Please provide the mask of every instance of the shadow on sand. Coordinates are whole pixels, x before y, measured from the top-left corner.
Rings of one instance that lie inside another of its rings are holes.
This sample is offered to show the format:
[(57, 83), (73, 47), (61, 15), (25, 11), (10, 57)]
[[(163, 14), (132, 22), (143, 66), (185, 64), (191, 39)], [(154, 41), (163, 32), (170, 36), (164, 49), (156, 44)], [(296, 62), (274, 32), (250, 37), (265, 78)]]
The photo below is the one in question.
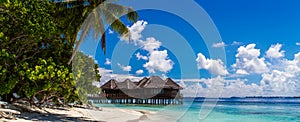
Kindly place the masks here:
[(54, 121), (71, 122), (75, 122), (73, 121), (80, 122), (106, 122), (104, 121), (99, 121), (89, 120), (89, 118), (81, 117), (70, 117), (66, 115), (62, 114), (58, 114), (44, 113), (33, 113), (25, 112), (27, 113), (23, 113), (20, 115), (16, 117), (24, 119), (26, 120), (35, 121)]

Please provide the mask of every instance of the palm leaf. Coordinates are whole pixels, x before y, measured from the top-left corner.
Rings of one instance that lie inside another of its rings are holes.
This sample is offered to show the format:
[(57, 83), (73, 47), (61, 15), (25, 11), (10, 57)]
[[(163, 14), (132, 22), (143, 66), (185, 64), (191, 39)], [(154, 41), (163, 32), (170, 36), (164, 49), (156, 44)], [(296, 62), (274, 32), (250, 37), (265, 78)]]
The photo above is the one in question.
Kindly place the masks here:
[[(67, 3), (69, 4), (63, 4), (61, 5), (67, 6), (71, 6), (71, 8), (75, 8), (76, 10), (71, 10), (75, 12), (79, 12), (77, 9), (81, 9), (81, 13), (84, 15), (79, 19), (85, 19), (86, 17), (87, 21), (86, 19), (81, 26), (80, 21), (72, 19), (70, 26), (78, 25), (83, 27), (78, 27), (72, 30), (71, 30), (70, 34), (73, 33), (74, 35), (71, 40), (76, 39), (76, 35), (81, 29), (82, 31), (80, 38), (76, 43), (75, 50), (74, 48), (73, 53), (68, 63), (69, 64), (70, 64), (79, 48), (79, 47), (82, 42), (89, 31), (89, 30), (93, 30), (94, 32), (94, 36), (97, 40), (100, 35), (101, 35), (101, 43), (102, 49), (106, 54), (106, 38), (104, 26), (104, 23), (110, 25), (111, 29), (115, 31), (120, 35), (123, 36), (128, 37), (129, 33), (129, 31), (125, 24), (120, 20), (120, 16), (126, 15), (129, 21), (134, 22), (136, 22), (138, 18), (138, 14), (131, 8), (126, 7), (121, 5), (111, 3), (107, 0), (107, 1), (103, 0), (99, 1), (95, 0), (86, 0), (89, 2), (88, 9), (84, 9), (87, 8), (82, 6), (83, 5), (85, 0), (77, 0), (73, 1)], [(92, 10), (91, 13), (87, 11)], [(75, 31), (76, 33), (72, 32)], [(80, 6), (82, 7), (77, 7)]]
[(137, 22), (138, 18), (138, 14), (134, 9), (130, 8), (128, 8), (128, 11), (127, 16), (128, 20), (132, 21), (133, 22)]
[(128, 34), (129, 31), (125, 24), (121, 21), (119, 17), (115, 16), (114, 14), (109, 11), (105, 9), (101, 9), (102, 15), (104, 19), (104, 22), (107, 24), (111, 24), (110, 27), (120, 35), (123, 35)]
[(81, 33), (79, 41), (76, 43), (75, 49), (74, 49), (71, 57), (68, 62), (69, 65), (73, 59), (74, 58), (76, 54), (79, 49), (80, 45), (83, 41), (86, 36), (87, 32), (89, 31), (91, 27), (91, 22), (92, 24), (95, 19), (94, 16), (94, 12), (92, 12), (87, 18), (84, 22), (82, 26), (82, 33)]
[(105, 30), (102, 18), (101, 17), (101, 12), (95, 10), (95, 23), (93, 23), (94, 37), (97, 39), (101, 34), (100, 40), (101, 38), (101, 42), (102, 50), (104, 51), (104, 55), (106, 52), (105, 47), (106, 49), (106, 41)]

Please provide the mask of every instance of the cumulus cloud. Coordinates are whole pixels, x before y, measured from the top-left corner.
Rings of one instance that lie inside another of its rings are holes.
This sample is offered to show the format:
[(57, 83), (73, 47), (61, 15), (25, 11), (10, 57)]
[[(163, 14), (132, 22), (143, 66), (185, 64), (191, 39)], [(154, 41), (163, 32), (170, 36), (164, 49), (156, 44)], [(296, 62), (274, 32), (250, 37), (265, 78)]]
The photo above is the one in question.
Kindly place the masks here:
[(169, 71), (173, 68), (173, 64), (174, 64), (172, 60), (168, 58), (167, 50), (162, 50), (164, 51), (155, 51), (151, 52), (149, 57), (149, 61), (144, 64), (143, 67), (147, 69), (150, 73), (155, 73), (156, 70), (160, 71), (165, 73)]
[(249, 81), (246, 79), (233, 79), (227, 80), (222, 77), (211, 78), (193, 79), (184, 79), (176, 80), (180, 86), (181, 86), (185, 89), (181, 90), (185, 97), (196, 97), (194, 96), (201, 97), (231, 97), (236, 96), (234, 97), (257, 96), (300, 96), (299, 90), (300, 86), (298, 80), (293, 79), (287, 74), (281, 71), (275, 70), (270, 73), (263, 76), (263, 78), (260, 83), (245, 83)]
[(295, 90), (295, 81), (291, 80), (288, 79), (290, 79), (292, 75), (283, 71), (275, 70), (271, 71), (273, 72), (263, 74), (262, 77), (261, 84), (264, 89), (268, 91), (271, 91), (277, 93), (283, 93), (285, 94)]
[(212, 46), (212, 47), (217, 48), (222, 48), (226, 46), (227, 45), (223, 42), (218, 42), (220, 43), (214, 43)]
[(238, 69), (236, 72), (236, 74), (243, 75), (247, 75), (250, 74), (246, 71), (242, 69)]
[(131, 26), (126, 28), (130, 29), (129, 30), (129, 35), (125, 35), (120, 37), (121, 40), (127, 41), (132, 40), (135, 44), (139, 43), (140, 40), (141, 42), (142, 34), (141, 34), (142, 32), (145, 28), (148, 23), (145, 21), (141, 20), (139, 21), (138, 21)]
[(153, 51), (158, 49), (162, 44), (159, 40), (157, 40), (153, 37), (148, 37), (150, 38), (146, 38), (146, 40), (142, 42), (142, 48), (147, 51), (151, 53)]
[(112, 78), (110, 75), (111, 75), (113, 71), (111, 70), (110, 70), (103, 68), (98, 68), (99, 73), (101, 76), (101, 80), (100, 78), (101, 82), (105, 82)]
[(299, 46), (300, 46), (300, 42), (297, 42), (296, 45)]
[[(235, 96), (239, 97), (250, 96), (257, 96), (262, 95), (263, 91), (262, 87), (254, 83), (250, 84), (246, 84), (247, 79), (242, 79), (226, 80), (222, 77), (218, 76), (220, 77), (213, 78), (203, 79), (205, 78), (199, 79), (195, 79), (195, 81), (191, 81), (191, 79), (185, 79), (177, 80), (179, 85), (183, 87), (182, 93), (187, 97), (196, 97), (194, 96), (201, 97), (212, 97), (216, 98), (223, 97), (231, 97)], [(200, 85), (204, 83), (204, 86)]]
[(145, 72), (142, 70), (137, 70), (136, 73), (138, 75), (143, 74)]
[[(292, 76), (292, 77), (296, 78), (300, 76), (300, 52), (298, 52), (298, 53), (294, 55), (294, 59), (292, 60), (287, 60), (283, 61), (286, 63), (284, 65), (286, 66), (283, 67), (285, 71), (287, 74), (291, 74)], [(300, 78), (297, 79), (300, 81)]]
[(131, 71), (131, 68), (133, 67), (129, 66), (125, 66), (118, 63), (118, 66), (124, 71), (129, 71), (127, 72)]
[(204, 69), (208, 70), (211, 74), (218, 75), (227, 75), (228, 73), (227, 69), (226, 68), (224, 65), (224, 63), (219, 59), (215, 60), (211, 59), (207, 59), (202, 53), (198, 53), (198, 56), (196, 60), (198, 68), (199, 69)]
[(106, 58), (106, 62), (103, 64), (108, 65), (112, 64), (111, 63), (110, 59), (108, 58)]
[(185, 82), (181, 80), (181, 81), (177, 83), (184, 89), (180, 91), (182, 92), (181, 93), (185, 96), (183, 97), (203, 97), (204, 95), (202, 91), (202, 93), (200, 92), (203, 88), (200, 84), (196, 82), (190, 83), (188, 85), (188, 82)]
[(299, 53), (295, 54), (294, 59), (295, 64), (296, 63), (299, 68), (300, 66), (300, 51)]
[(300, 52), (296, 54), (295, 54), (293, 60), (282, 59), (280, 62), (282, 64), (272, 64), (275, 65), (281, 65), (280, 67), (276, 67), (276, 69), (273, 69), (269, 72), (262, 74), (262, 79), (260, 82), (264, 90), (268, 91), (268, 94), (283, 95), (299, 95), (297, 91), (299, 91), (300, 89)]
[(233, 96), (237, 97), (254, 96), (259, 96), (263, 95), (263, 90), (261, 86), (257, 84), (254, 83), (248, 84), (245, 83), (249, 80), (245, 79), (235, 79), (233, 80), (225, 80), (224, 83), (225, 86), (224, 87), (222, 94), (223, 97), (233, 97)]
[(282, 45), (281, 44), (277, 44), (275, 45), (271, 45), (271, 47), (267, 50), (266, 55), (267, 58), (271, 58), (275, 59), (284, 57), (284, 52), (286, 51), (281, 50)]
[(133, 41), (136, 46), (139, 46), (144, 50), (148, 52), (147, 56), (144, 56), (139, 53), (139, 52), (135, 54), (135, 55), (139, 61), (141, 59), (145, 60), (149, 60), (142, 66), (145, 68), (151, 73), (155, 73), (155, 71), (160, 71), (165, 73), (169, 71), (173, 68), (173, 62), (168, 56), (167, 50), (160, 51), (159, 48), (161, 47), (162, 43), (158, 40), (153, 37), (149, 37), (144, 40), (142, 38), (142, 32), (145, 28), (148, 23), (145, 21), (139, 21), (127, 28), (130, 30), (130, 34), (129, 36), (130, 38), (121, 37), (121, 40), (125, 40), (129, 41), (129, 39)]
[(141, 55), (139, 52), (135, 54), (138, 60), (143, 59), (144, 60), (148, 60), (148, 57), (146, 56)]
[(263, 58), (258, 57), (260, 56), (260, 49), (257, 49), (255, 48), (256, 44), (250, 44), (246, 46), (240, 46), (237, 51), (237, 54), (235, 55), (236, 59), (236, 63), (231, 66), (236, 70), (237, 75), (239, 73), (243, 74), (256, 73), (258, 74), (266, 72), (269, 70), (265, 62), (265, 58), (261, 57)]

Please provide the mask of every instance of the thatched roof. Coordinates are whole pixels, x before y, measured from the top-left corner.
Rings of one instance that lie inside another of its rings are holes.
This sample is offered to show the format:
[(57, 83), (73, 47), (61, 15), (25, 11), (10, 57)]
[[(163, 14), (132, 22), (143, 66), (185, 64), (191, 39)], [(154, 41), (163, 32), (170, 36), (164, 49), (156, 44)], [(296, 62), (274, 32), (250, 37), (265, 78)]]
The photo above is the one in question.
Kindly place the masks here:
[(165, 83), (166, 82), (159, 77), (157, 76), (151, 76), (142, 87), (143, 88), (163, 88)]
[(137, 85), (133, 83), (130, 79), (127, 79), (122, 82), (117, 82), (117, 87), (120, 89), (133, 89), (137, 88)]
[(165, 87), (163, 88), (177, 89), (184, 89), (182, 87), (175, 82), (170, 78), (168, 78), (164, 81), (166, 81)]
[(167, 80), (162, 80), (160, 77), (156, 76), (154, 76), (148, 77), (150, 78), (145, 77), (138, 82), (132, 82), (131, 80), (127, 79), (122, 82), (117, 82), (116, 80), (112, 79), (108, 81), (108, 82), (101, 86), (101, 89), (133, 89), (144, 88), (148, 88), (163, 89), (161, 88), (170, 89), (176, 89), (178, 90), (183, 88), (181, 87), (170, 78), (165, 79)]
[(142, 79), (138, 82), (137, 81), (137, 86), (141, 88), (146, 84), (149, 79), (150, 78), (145, 77)]
[(115, 79), (112, 79), (108, 81), (108, 82), (101, 86), (101, 89), (117, 89), (116, 81), (117, 82)]

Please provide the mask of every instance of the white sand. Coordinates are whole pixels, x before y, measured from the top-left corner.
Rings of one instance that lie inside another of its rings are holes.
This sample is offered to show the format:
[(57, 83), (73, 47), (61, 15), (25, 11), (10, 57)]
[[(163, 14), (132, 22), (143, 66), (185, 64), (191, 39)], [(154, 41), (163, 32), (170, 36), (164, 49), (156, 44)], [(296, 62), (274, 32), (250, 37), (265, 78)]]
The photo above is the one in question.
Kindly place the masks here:
[[(40, 114), (36, 113), (24, 113), (24, 112), (20, 115), (17, 116), (17, 120), (9, 120), (2, 118), (0, 121), (17, 122), (21, 122), (42, 121), (80, 121), (84, 120), (112, 122), (128, 122), (149, 121), (154, 121), (160, 118), (150, 117), (156, 113), (152, 111), (138, 110), (125, 109), (113, 108), (103, 108), (102, 111), (96, 110), (87, 109), (79, 108), (73, 108), (53, 109), (49, 109), (47, 108), (44, 113)], [(154, 120), (151, 119), (154, 118)]]

